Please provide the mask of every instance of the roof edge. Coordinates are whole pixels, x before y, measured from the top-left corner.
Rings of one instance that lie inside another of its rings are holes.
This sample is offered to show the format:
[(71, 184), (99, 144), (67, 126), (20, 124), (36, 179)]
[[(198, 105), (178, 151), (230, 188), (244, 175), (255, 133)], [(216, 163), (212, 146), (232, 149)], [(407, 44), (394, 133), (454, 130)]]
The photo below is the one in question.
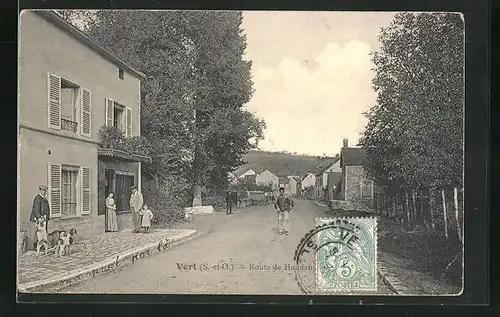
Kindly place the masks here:
[(70, 23), (65, 20), (52, 10), (29, 10), (41, 16), (50, 22), (59, 27), (95, 51), (100, 55), (123, 68), (133, 75), (139, 79), (146, 79), (146, 75), (143, 73), (136, 70), (120, 59), (108, 50), (102, 46), (98, 44), (88, 36), (81, 31)]

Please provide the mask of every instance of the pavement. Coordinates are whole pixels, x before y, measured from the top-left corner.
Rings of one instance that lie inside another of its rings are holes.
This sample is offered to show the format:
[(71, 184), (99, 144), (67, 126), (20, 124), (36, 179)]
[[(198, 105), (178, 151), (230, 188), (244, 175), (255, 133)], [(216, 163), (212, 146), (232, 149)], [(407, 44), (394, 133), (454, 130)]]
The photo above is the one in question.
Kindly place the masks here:
[[(285, 265), (292, 264), (296, 248), (301, 239), (314, 227), (314, 219), (318, 217), (327, 217), (327, 207), (318, 206), (307, 200), (297, 199), (295, 208), (290, 215), (290, 234), (287, 236), (275, 234), (276, 212), (270, 205), (253, 206), (235, 209), (235, 213), (231, 215), (220, 212), (209, 215), (197, 216), (193, 222), (176, 226), (177, 229), (191, 228), (197, 231), (198, 238), (189, 240), (181, 247), (173, 248), (168, 252), (163, 252), (153, 257), (145, 258), (133, 265), (122, 267), (105, 274), (59, 289), (57, 293), (64, 293), (163, 294), (279, 294), (302, 295), (293, 270), (284, 269)], [(380, 277), (377, 294), (395, 294)], [(266, 269), (281, 264), (282, 270)]]
[(18, 287), (21, 292), (45, 292), (63, 287), (89, 278), (93, 278), (108, 271), (131, 264), (155, 253), (164, 251), (188, 238), (195, 236), (196, 231), (187, 229), (156, 229), (147, 234), (140, 233), (135, 234), (128, 230), (119, 232), (107, 233), (86, 240), (82, 240), (71, 246), (69, 255), (61, 257), (55, 257), (54, 250), (46, 255), (37, 256), (35, 251), (30, 251), (18, 256)]
[[(231, 216), (221, 212), (208, 215), (196, 215), (193, 222), (178, 224), (168, 229), (156, 229), (148, 234), (134, 234), (129, 231), (109, 233), (72, 245), (71, 254), (58, 259), (52, 254), (37, 257), (33, 251), (19, 256), (18, 265), (18, 284), (21, 291), (27, 292), (145, 294), (302, 294), (296, 280), (294, 270), (254, 269), (271, 266), (293, 264), (293, 258), (297, 245), (308, 231), (314, 227), (314, 218), (331, 216), (328, 208), (313, 201), (297, 199), (295, 208), (290, 214), (290, 234), (286, 236), (276, 234), (276, 213), (271, 205), (252, 206), (245, 208), (236, 208)], [(418, 271), (411, 263), (379, 250), (378, 255), (378, 295), (452, 294), (448, 286)]]

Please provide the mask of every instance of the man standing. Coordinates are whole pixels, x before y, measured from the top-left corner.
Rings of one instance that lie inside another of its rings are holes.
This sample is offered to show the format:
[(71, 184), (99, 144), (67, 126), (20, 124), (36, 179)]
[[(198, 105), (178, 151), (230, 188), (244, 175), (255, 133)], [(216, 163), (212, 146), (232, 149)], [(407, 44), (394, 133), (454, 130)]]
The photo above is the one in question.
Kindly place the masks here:
[(141, 228), (141, 217), (140, 212), (143, 206), (143, 197), (141, 193), (137, 190), (136, 186), (132, 187), (132, 193), (130, 199), (130, 205), (132, 216), (132, 217), (134, 228), (133, 232), (135, 233), (139, 233)]
[(285, 194), (285, 190), (284, 187), (280, 187), (279, 194), (276, 198), (274, 206), (277, 211), (278, 215), (278, 223), (277, 234), (283, 234), (288, 235), (289, 231), (289, 212), (293, 209), (294, 205), (294, 201), (289, 196)]
[(48, 187), (45, 185), (39, 185), (39, 193), (35, 197), (33, 201), (32, 211), (30, 217), (30, 221), (34, 223), (32, 230), (35, 232), (33, 236), (34, 240), (34, 248), (36, 248), (36, 223), (37, 219), (44, 218), (45, 220), (46, 228), (48, 228), (48, 223), (50, 216), (50, 207), (48, 201), (46, 197)]
[(234, 199), (233, 195), (231, 191), (228, 191), (226, 195), (226, 214), (232, 214), (233, 201)]

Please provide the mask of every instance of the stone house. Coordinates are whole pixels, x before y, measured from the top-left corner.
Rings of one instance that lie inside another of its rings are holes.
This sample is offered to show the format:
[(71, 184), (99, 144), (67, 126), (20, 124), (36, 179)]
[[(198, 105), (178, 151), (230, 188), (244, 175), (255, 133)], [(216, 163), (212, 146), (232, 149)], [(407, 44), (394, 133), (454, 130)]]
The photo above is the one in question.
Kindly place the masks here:
[(367, 177), (363, 165), (366, 154), (365, 150), (361, 148), (348, 147), (348, 140), (345, 138), (343, 147), (341, 150), (341, 159), (340, 159), (342, 171), (341, 188), (341, 200), (369, 203), (373, 201), (374, 191), (376, 191), (376, 186), (374, 182)]
[(18, 222), (21, 239), (26, 239), (28, 250), (33, 246), (33, 225), (29, 223), (33, 199), (38, 192), (38, 185), (48, 185), (47, 196), (50, 206), (49, 230), (75, 228), (83, 238), (103, 233), (105, 226), (104, 200), (107, 192), (114, 191), (120, 228), (132, 226), (129, 204), (130, 185), (141, 187), (141, 163), (150, 162), (151, 158), (102, 147), (98, 133), (101, 126), (114, 126), (130, 137), (140, 135), (140, 88), (144, 75), (125, 63), (53, 12), (44, 10), (23, 10), (20, 15), (18, 93)]

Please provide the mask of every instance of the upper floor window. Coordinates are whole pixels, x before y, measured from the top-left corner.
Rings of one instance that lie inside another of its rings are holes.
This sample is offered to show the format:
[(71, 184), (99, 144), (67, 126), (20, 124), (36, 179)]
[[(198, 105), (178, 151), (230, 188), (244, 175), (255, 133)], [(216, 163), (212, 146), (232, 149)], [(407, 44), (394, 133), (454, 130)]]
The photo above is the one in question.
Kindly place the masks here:
[(113, 126), (117, 127), (121, 132), (126, 133), (126, 129), (124, 119), (125, 115), (124, 112), (125, 107), (115, 102), (114, 104), (113, 121)]
[(123, 69), (120, 68), (119, 71), (119, 78), (123, 80), (124, 80), (124, 73)]
[(119, 131), (123, 132), (125, 136), (130, 137), (132, 136), (132, 112), (131, 108), (125, 106), (111, 99), (107, 98), (106, 101), (106, 109), (105, 118), (106, 126), (112, 126), (116, 127)]
[(89, 90), (56, 75), (48, 73), (48, 86), (47, 90), (48, 102), (48, 126), (55, 129), (68, 131), (90, 137), (91, 135), (91, 94)]
[(66, 80), (61, 78), (61, 129), (71, 131), (77, 134), (78, 130), (78, 125), (77, 112), (79, 107), (78, 105), (79, 101), (80, 87)]

